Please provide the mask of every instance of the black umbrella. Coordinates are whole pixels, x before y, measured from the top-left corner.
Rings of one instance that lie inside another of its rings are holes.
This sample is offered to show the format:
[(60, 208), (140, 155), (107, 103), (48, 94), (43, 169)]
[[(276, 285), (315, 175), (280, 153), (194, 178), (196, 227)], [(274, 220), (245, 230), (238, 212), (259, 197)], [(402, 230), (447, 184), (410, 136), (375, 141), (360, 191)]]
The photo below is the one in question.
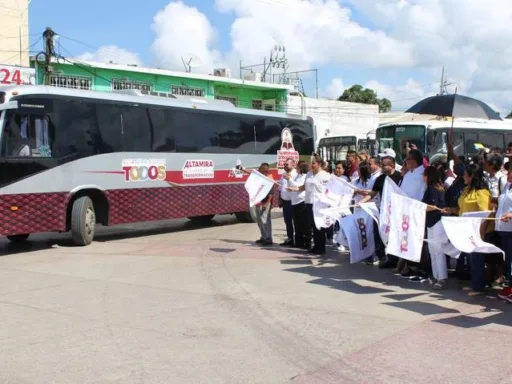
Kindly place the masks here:
[(414, 105), (405, 112), (407, 113), (424, 114), (441, 116), (446, 117), (457, 117), (474, 118), (491, 120), (502, 120), (498, 113), (482, 101), (457, 94), (450, 94), (446, 95), (432, 96), (422, 100)]

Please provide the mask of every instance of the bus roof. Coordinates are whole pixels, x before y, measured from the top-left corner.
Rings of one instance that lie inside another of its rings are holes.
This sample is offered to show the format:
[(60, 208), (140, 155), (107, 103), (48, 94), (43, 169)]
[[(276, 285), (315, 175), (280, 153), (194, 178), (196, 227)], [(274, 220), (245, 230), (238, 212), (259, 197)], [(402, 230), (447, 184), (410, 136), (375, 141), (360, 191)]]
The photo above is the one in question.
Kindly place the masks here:
[(0, 87), (0, 91), (5, 93), (5, 101), (14, 96), (27, 95), (46, 95), (65, 96), (101, 100), (106, 100), (150, 105), (213, 111), (265, 117), (293, 119), (307, 121), (312, 123), (312, 118), (302, 115), (242, 108), (236, 107), (228, 101), (207, 99), (203, 97), (183, 96), (173, 95), (169, 93), (159, 92), (149, 92), (136, 90), (102, 91), (83, 90), (60, 87), (40, 85), (7, 85)]
[[(508, 130), (512, 129), (512, 121), (500, 120), (469, 119), (460, 118), (454, 118), (453, 127), (459, 129), (483, 129), (504, 130)], [(452, 124), (451, 120), (425, 120), (423, 121), (420, 120), (416, 121), (412, 121), (392, 123), (383, 125), (378, 128), (379, 129), (391, 126), (401, 126), (405, 127), (410, 126), (416, 126), (421, 125), (433, 130), (451, 128)]]

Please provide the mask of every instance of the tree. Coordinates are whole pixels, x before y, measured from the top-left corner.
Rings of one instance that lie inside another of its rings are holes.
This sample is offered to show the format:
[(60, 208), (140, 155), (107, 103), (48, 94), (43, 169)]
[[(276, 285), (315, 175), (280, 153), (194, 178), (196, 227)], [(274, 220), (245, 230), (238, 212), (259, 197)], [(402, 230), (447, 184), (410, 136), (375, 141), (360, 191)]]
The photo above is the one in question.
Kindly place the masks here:
[(505, 117), (508, 119), (512, 119), (512, 111)]
[(386, 98), (378, 98), (376, 92), (373, 90), (368, 88), (364, 88), (360, 85), (353, 85), (353, 86), (345, 90), (342, 95), (337, 99), (340, 101), (344, 101), (367, 104), (373, 104), (379, 106), (379, 112), (387, 112), (391, 109), (392, 105), (391, 101)]

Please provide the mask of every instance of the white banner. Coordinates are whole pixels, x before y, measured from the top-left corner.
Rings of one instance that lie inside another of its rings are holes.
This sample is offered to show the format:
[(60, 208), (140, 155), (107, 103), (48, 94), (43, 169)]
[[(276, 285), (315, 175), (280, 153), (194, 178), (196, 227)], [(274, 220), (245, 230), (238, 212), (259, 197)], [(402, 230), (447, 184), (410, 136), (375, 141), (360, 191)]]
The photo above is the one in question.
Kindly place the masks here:
[(335, 177), (331, 177), (329, 182), (326, 186), (324, 193), (319, 195), (317, 200), (313, 203), (314, 220), (317, 228), (328, 228), (335, 222), (345, 215), (351, 215), (350, 206), (353, 196), (355, 190), (354, 186), (342, 179)]
[(396, 193), (391, 193), (391, 203), (389, 241), (386, 249), (386, 253), (408, 260), (415, 262), (420, 262), (422, 250), (423, 245), (426, 219), (426, 211), (427, 205), (423, 203)]
[(380, 236), (384, 244), (387, 244), (389, 236), (392, 207), (391, 197), (392, 193), (396, 193), (405, 196), (405, 194), (390, 177), (386, 177), (382, 193), (381, 200), (381, 204), (379, 218), (379, 230)]
[(314, 220), (316, 228), (320, 230), (322, 228), (328, 228), (335, 223), (337, 219), (333, 218), (331, 214), (325, 215), (327, 214), (321, 213), (330, 209), (328, 204), (321, 201), (315, 200), (313, 203), (313, 212)]
[[(482, 218), (476, 217), (444, 217), (441, 219), (443, 226), (450, 241), (456, 249), (462, 252), (467, 253), (479, 252), (480, 253), (500, 253), (504, 254), (501, 249), (493, 245), (482, 240), (480, 233), (480, 229), (482, 222)], [(482, 212), (483, 214), (488, 212)]]
[(362, 210), (359, 210), (352, 215), (343, 218), (340, 222), (340, 232), (344, 232), (344, 237), (347, 239), (348, 247), (350, 251), (350, 260), (351, 264), (359, 262), (373, 255), (375, 251), (374, 237), (373, 232), (373, 221), (372, 217)]
[(363, 210), (378, 224), (379, 222), (379, 210), (375, 202), (368, 202), (370, 203), (365, 203), (359, 204), (359, 207)]
[(440, 250), (444, 254), (456, 259), (459, 258), (461, 252), (451, 243), (444, 229), (444, 227), (441, 221), (437, 222), (431, 229), (432, 238), (425, 239), (426, 242), (432, 244)]
[(270, 192), (274, 185), (274, 181), (259, 172), (253, 169), (245, 184), (245, 188), (249, 195), (250, 208), (254, 206), (261, 202)]
[(336, 177), (331, 177), (325, 189), (324, 193), (318, 196), (318, 200), (326, 204), (330, 207), (339, 208), (338, 211), (340, 212), (338, 218), (342, 215), (350, 215), (351, 212), (349, 207), (353, 199), (354, 192), (356, 189), (354, 186), (343, 179)]

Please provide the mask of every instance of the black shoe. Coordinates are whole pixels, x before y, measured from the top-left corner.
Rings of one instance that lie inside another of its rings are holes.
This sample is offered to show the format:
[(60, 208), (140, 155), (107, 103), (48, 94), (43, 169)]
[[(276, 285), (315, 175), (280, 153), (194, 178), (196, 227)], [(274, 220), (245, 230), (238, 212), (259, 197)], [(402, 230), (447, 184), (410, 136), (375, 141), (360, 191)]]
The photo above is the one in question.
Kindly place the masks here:
[(380, 269), (387, 269), (394, 268), (395, 266), (395, 264), (389, 260), (381, 260), (378, 265)]
[(260, 244), (264, 242), (264, 240), (260, 238), (261, 239), (256, 240), (255, 242), (256, 244)]
[(293, 242), (291, 240), (288, 240), (284, 241), (284, 242), (279, 245), (281, 246), (293, 246)]
[(273, 245), (273, 241), (267, 240), (266, 240), (261, 243), (263, 247), (264, 246), (271, 246)]

